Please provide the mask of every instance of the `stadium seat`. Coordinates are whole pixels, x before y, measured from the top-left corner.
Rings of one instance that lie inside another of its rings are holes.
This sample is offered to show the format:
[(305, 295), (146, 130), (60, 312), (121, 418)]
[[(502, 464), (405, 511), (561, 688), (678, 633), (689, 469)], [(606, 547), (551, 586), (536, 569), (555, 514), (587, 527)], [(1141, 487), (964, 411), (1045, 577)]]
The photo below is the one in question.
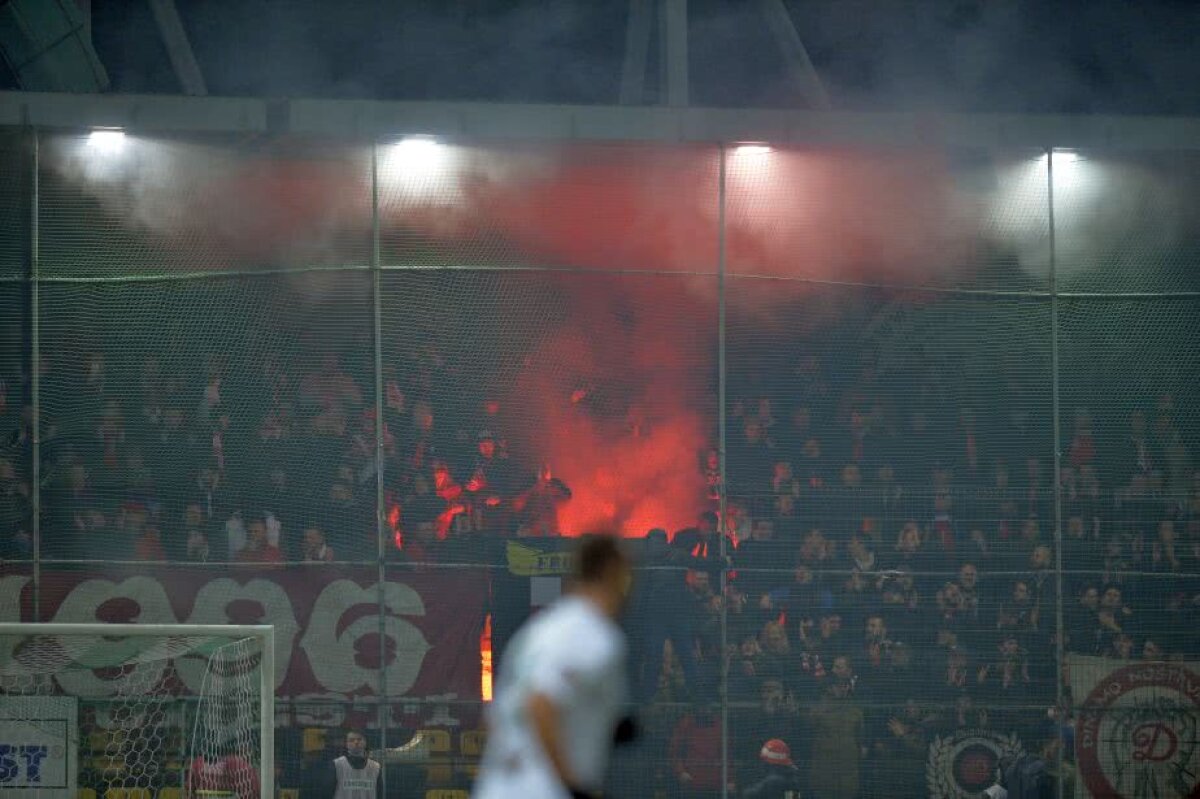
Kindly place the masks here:
[(459, 750), (465, 761), (456, 766), (456, 772), (472, 781), (476, 778), (479, 770), (478, 760), (482, 755), (486, 742), (486, 732), (482, 730), (467, 730), (459, 734)]
[(103, 754), (114, 741), (114, 736), (110, 731), (101, 729), (89, 732), (87, 736), (87, 744), (88, 748), (97, 754)]
[(104, 799), (153, 799), (151, 790), (146, 788), (109, 788), (104, 795)]
[(463, 755), (476, 758), (481, 756), (486, 742), (486, 732), (482, 730), (467, 730), (460, 733), (460, 751)]
[(454, 789), (435, 789), (425, 792), (425, 799), (468, 799), (468, 792), (464, 790)]
[(449, 753), (452, 749), (452, 740), (449, 731), (442, 729), (422, 729), (416, 733), (422, 736), (428, 743), (430, 752), (436, 754)]
[(299, 799), (300, 791), (298, 788), (279, 789), (279, 799)]
[(182, 789), (177, 786), (162, 787), (158, 792), (157, 799), (182, 799)]
[(453, 782), (453, 769), (450, 757), (452, 749), (452, 739), (449, 731), (442, 729), (423, 729), (416, 732), (427, 742), (432, 763), (425, 768), (427, 785), (443, 785)]
[(77, 792), (77, 799), (97, 799), (97, 794), (95, 790), (91, 788), (80, 788)]

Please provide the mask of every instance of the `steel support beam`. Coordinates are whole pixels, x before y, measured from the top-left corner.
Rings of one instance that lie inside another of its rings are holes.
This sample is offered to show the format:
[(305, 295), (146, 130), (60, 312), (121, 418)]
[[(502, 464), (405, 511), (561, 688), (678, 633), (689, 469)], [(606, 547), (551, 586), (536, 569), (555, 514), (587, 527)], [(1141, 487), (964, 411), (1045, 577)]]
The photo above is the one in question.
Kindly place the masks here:
[(811, 108), (824, 110), (829, 107), (828, 96), (812, 63), (794, 22), (782, 0), (760, 0), (760, 6), (769, 28), (785, 61), (790, 78), (805, 98)]
[(652, 23), (652, 0), (629, 0), (624, 53), (619, 98), (620, 105), (635, 105), (644, 101), (645, 93), (645, 81)]
[(659, 34), (660, 100), (663, 104), (673, 108), (689, 106), (688, 31), (688, 0), (659, 0)]
[(183, 94), (193, 96), (206, 96), (208, 92), (202, 73), (191, 46), (174, 0), (148, 0), (157, 26)]

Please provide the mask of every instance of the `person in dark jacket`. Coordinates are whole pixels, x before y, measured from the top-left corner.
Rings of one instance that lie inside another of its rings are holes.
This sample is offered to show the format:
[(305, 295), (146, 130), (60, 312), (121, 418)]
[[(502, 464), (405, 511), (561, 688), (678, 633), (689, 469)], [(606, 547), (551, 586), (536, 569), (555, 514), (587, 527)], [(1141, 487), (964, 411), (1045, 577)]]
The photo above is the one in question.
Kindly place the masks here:
[(763, 767), (755, 780), (744, 789), (741, 795), (743, 799), (801, 799), (799, 773), (792, 760), (790, 749), (783, 739), (769, 739), (762, 745), (759, 757)]

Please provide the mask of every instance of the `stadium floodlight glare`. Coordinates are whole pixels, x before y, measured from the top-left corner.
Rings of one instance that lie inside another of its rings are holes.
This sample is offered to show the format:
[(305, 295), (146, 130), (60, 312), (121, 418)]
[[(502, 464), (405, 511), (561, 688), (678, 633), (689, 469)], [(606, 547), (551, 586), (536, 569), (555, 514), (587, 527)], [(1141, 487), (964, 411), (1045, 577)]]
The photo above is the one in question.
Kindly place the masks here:
[(115, 128), (94, 129), (89, 135), (87, 142), (90, 149), (104, 155), (114, 155), (120, 153), (125, 147), (125, 131)]
[(383, 179), (392, 187), (409, 196), (419, 196), (438, 193), (446, 189), (446, 181), (450, 179), (455, 160), (455, 149), (431, 136), (413, 135), (404, 138), (383, 150), (381, 166)]
[(403, 160), (418, 163), (433, 159), (437, 159), (444, 150), (444, 145), (431, 136), (407, 136), (395, 145), (394, 154)]
[(768, 145), (763, 143), (751, 143), (742, 143), (734, 145), (734, 154), (741, 156), (759, 156), (766, 155), (772, 152), (772, 148)]

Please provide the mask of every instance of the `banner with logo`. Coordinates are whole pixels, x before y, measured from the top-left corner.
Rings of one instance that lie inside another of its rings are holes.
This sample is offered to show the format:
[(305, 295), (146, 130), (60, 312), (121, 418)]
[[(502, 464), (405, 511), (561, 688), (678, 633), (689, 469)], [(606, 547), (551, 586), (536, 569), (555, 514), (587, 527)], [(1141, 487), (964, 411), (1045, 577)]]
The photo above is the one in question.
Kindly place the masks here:
[[(219, 624), (274, 624), (276, 645), (276, 693), (281, 697), (306, 695), (369, 696), (379, 692), (381, 665), (385, 676), (384, 692), (388, 697), (457, 695), (461, 699), (480, 698), (480, 641), (488, 592), (486, 573), (472, 570), (391, 573), (380, 588), (378, 569), (320, 566), (214, 570), (204, 568), (144, 567), (134, 570), (77, 571), (42, 569), (39, 596), (42, 621), (83, 623), (108, 622)], [(34, 616), (32, 575), (0, 570), (0, 621), (32, 621)], [(96, 691), (103, 696), (104, 680), (96, 678)], [(179, 676), (194, 691), (187, 674)]]
[(511, 574), (524, 577), (547, 576), (558, 576), (570, 574), (574, 567), (574, 550), (561, 539), (523, 539), (519, 541), (508, 541), (506, 551), (508, 567)]
[(930, 799), (982, 799), (986, 790), (994, 785), (997, 767), (1002, 760), (1019, 756), (1025, 751), (1016, 736), (986, 729), (962, 729), (948, 735), (935, 737), (930, 745), (926, 771), (926, 779)]
[(1163, 663), (1113, 660), (1072, 654), (1067, 662), (1077, 709), (1075, 746), (1078, 771), (1077, 796), (1116, 799), (1146, 797), (1189, 799), (1200, 795), (1200, 664), (1193, 662)]
[(36, 796), (40, 799), (74, 799), (76, 795), (77, 765), (77, 701), (70, 697), (6, 697), (0, 703), (0, 796)]

